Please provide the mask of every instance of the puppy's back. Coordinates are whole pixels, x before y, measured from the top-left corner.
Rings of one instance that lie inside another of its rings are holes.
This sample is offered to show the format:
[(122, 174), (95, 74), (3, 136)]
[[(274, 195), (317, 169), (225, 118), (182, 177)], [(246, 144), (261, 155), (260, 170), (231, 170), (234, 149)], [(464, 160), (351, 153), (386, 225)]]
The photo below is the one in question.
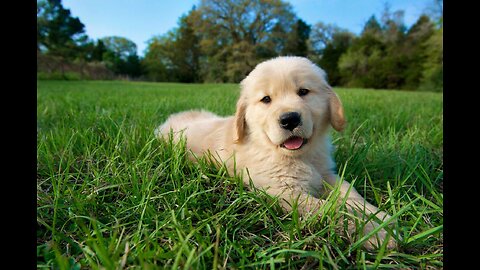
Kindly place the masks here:
[(225, 139), (226, 133), (230, 133), (232, 117), (224, 118), (207, 111), (198, 111), (196, 110), (177, 113), (172, 115), (161, 125), (155, 130), (155, 135), (159, 138), (168, 139), (171, 131), (173, 132), (173, 136), (174, 142), (178, 142), (182, 135), (186, 138), (188, 148), (197, 155), (202, 155), (205, 151), (215, 152), (221, 149), (230, 148), (225, 146)]
[(210, 112), (206, 111), (186, 111), (170, 115), (168, 119), (161, 125), (155, 130), (155, 136), (160, 137), (168, 138), (168, 134), (169, 134), (171, 130), (176, 134), (186, 129), (194, 123), (199, 121), (203, 121), (212, 119), (219, 118), (218, 116)]

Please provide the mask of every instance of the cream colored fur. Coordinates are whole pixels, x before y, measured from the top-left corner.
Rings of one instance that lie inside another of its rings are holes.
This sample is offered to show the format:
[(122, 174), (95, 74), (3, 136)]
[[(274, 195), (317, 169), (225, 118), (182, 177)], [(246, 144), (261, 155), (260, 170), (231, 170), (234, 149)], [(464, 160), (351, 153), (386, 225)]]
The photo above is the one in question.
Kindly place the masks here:
[[(331, 156), (331, 142), (328, 134), (330, 125), (339, 132), (344, 129), (345, 121), (342, 104), (325, 79), (325, 72), (304, 57), (278, 57), (259, 64), (241, 83), (241, 92), (238, 102), (235, 116), (221, 117), (207, 111), (188, 111), (171, 115), (155, 132), (159, 138), (166, 138), (170, 131), (174, 132), (176, 141), (182, 133), (186, 138), (187, 146), (196, 156), (201, 156), (208, 151), (225, 163), (233, 175), (234, 166), (239, 172), (244, 174), (243, 180), (248, 184), (249, 180), (245, 172), (247, 168), (250, 177), (256, 187), (264, 189), (269, 193), (280, 198), (280, 202), (285, 211), (291, 211), (293, 203), (297, 200), (299, 213), (304, 215), (315, 211), (325, 202), (323, 198), (329, 191), (324, 183), (334, 186), (340, 184), (341, 196), (347, 196), (347, 204), (349, 212), (361, 217), (363, 212), (365, 219), (373, 214), (382, 221), (390, 216), (364, 200), (360, 194), (346, 181), (340, 182), (334, 171), (334, 162)], [(280, 114), (293, 111), (300, 113), (302, 124), (291, 131), (281, 128), (279, 124)], [(289, 150), (280, 146), (292, 135), (308, 139), (307, 143), (297, 150)], [(386, 238), (387, 232), (382, 228), (378, 233), (365, 242), (366, 249), (373, 249)], [(364, 227), (364, 233), (368, 233), (379, 224), (370, 220)], [(306, 96), (298, 96), (299, 88), (310, 89)], [(396, 244), (391, 236), (387, 246), (392, 249)], [(272, 101), (267, 104), (261, 101), (264, 96), (269, 96)], [(352, 223), (349, 229), (350, 233), (355, 232), (355, 227)]]

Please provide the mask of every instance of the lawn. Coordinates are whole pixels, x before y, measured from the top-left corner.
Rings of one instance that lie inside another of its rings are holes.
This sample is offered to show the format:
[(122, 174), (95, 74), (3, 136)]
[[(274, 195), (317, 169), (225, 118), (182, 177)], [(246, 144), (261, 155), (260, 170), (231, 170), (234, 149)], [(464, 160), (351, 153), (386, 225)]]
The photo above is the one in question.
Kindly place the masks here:
[(153, 130), (172, 113), (193, 108), (209, 110), (221, 115), (233, 115), (239, 86), (232, 84), (182, 84), (110, 81), (37, 81), (37, 267), (68, 269), (276, 269), (356, 269), (360, 268), (437, 269), (443, 267), (443, 95), (437, 93), (350, 89), (335, 89), (343, 102), (348, 123), (344, 133), (331, 132), (336, 148), (334, 153), (339, 173), (372, 203), (398, 218), (395, 226), (401, 237), (398, 250), (365, 251), (359, 242), (352, 243), (335, 233), (332, 221), (339, 218), (333, 211), (327, 211), (321, 216), (300, 219), (296, 213), (282, 213), (275, 199), (261, 192), (243, 186), (240, 179), (228, 175), (223, 167), (217, 168), (204, 159), (195, 164), (187, 160), (184, 145), (154, 139)]

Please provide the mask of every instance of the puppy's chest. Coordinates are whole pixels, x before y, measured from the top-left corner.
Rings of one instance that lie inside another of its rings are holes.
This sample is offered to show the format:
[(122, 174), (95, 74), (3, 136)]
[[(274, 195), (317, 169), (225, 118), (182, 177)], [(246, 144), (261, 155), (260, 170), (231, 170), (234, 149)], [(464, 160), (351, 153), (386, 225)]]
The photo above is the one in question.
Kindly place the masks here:
[(305, 191), (313, 195), (318, 195), (322, 186), (322, 177), (315, 167), (310, 164), (299, 162), (292, 162), (288, 163), (282, 163), (267, 167), (268, 166), (257, 168), (253, 173), (252, 179), (255, 185), (266, 187), (280, 188), (281, 189), (286, 188)]

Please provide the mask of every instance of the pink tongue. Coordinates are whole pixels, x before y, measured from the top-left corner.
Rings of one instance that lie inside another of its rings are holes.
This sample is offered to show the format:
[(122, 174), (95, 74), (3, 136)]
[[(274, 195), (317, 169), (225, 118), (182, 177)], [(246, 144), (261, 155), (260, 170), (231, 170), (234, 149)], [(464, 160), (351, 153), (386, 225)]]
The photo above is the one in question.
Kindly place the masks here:
[(299, 137), (292, 137), (284, 142), (284, 146), (288, 149), (290, 150), (294, 150), (299, 148), (301, 147), (303, 143), (303, 139)]

